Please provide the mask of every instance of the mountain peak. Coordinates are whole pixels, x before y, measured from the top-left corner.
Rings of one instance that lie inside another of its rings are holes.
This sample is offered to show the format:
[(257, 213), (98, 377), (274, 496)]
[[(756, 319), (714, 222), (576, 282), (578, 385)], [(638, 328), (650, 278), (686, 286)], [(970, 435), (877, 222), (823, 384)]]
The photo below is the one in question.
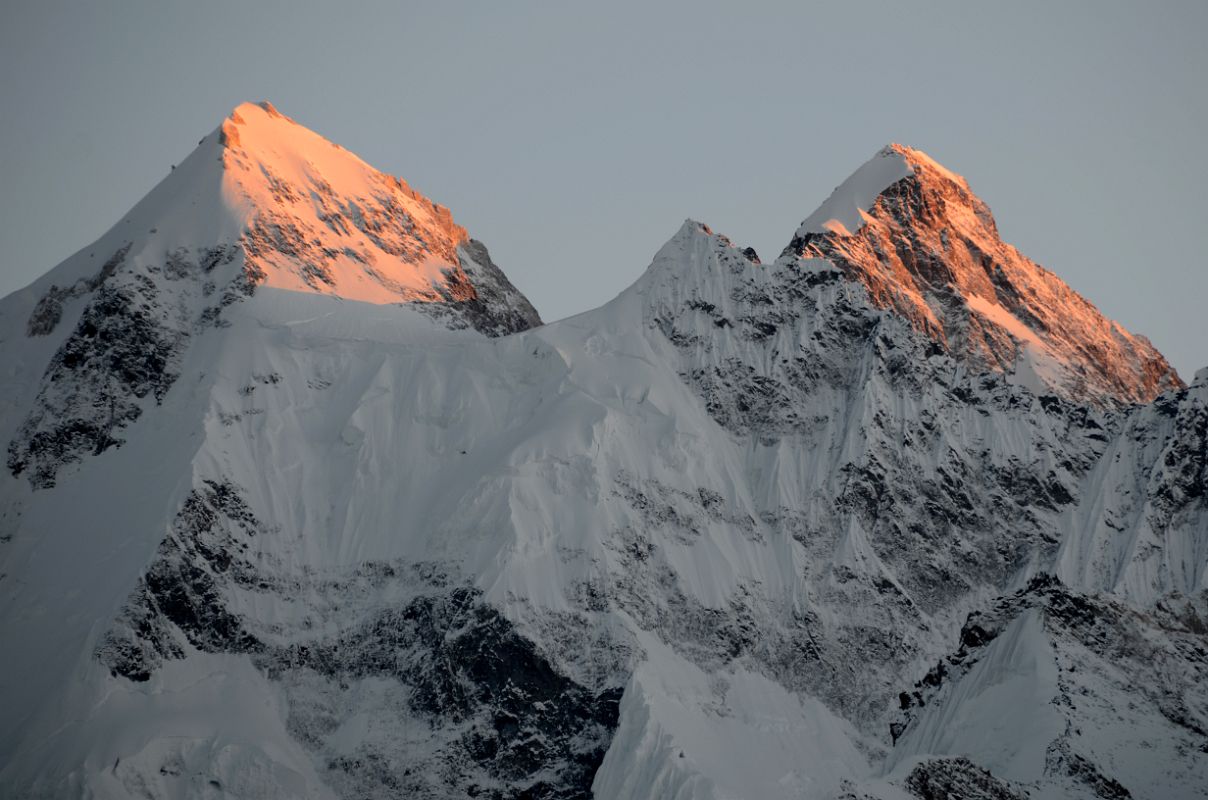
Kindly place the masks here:
[[(306, 167), (311, 174), (318, 174), (327, 182), (338, 185), (363, 177), (363, 173), (383, 174), (354, 154), (282, 113), (266, 99), (258, 103), (244, 102), (235, 107), (222, 122), (217, 131), (219, 142), (226, 150), (265, 162), (286, 172), (297, 172), (299, 167)], [(305, 183), (309, 176), (296, 176)], [(392, 181), (405, 182), (386, 175)]]
[(469, 240), (465, 229), (455, 223), (449, 210), (414, 191), (403, 180), (380, 172), (353, 154), (292, 120), (267, 102), (239, 104), (217, 130), (224, 170), (223, 200), (238, 218), (247, 254), (262, 282), (279, 288), (326, 293), (369, 302), (429, 301), (461, 301), (474, 298), (473, 289), (462, 273), (457, 249)]
[(894, 183), (913, 174), (912, 170), (899, 145), (889, 145), (882, 149), (838, 186), (821, 206), (802, 223), (798, 231), (798, 236), (831, 232), (846, 235), (854, 232), (863, 226), (866, 215), (882, 192)]
[(257, 128), (263, 131), (275, 120), (305, 129), (289, 117), (282, 114), (269, 101), (265, 100), (258, 103), (246, 102), (240, 103), (228, 114), (219, 127), (220, 142), (224, 145), (237, 148), (242, 145), (241, 131), (251, 123)]
[(990, 208), (971, 191), (966, 180), (917, 149), (891, 143), (858, 169), (801, 225), (785, 254), (785, 258), (826, 258), (864, 286), (874, 304), (905, 317), (914, 327), (939, 341), (952, 354), (965, 357), (975, 366), (1002, 372), (1040, 392), (1057, 392), (1098, 406), (1145, 402), (1165, 390), (1182, 386), (1177, 374), (1144, 337), (1133, 335), (1105, 316), (1061, 280), (1001, 240)]
[(882, 153), (891, 152), (903, 159), (911, 168), (912, 172), (917, 175), (921, 171), (932, 171), (944, 178), (960, 185), (967, 189), (968, 185), (964, 177), (948, 169), (922, 150), (898, 143), (891, 143), (882, 149)]
[(119, 432), (142, 414), (144, 397), (164, 398), (192, 341), (207, 330), (229, 324), (225, 309), (254, 295), (262, 287), (377, 304), (408, 304), (445, 328), (501, 337), (542, 324), (537, 312), (491, 260), (485, 246), (469, 237), (446, 209), (263, 103), (239, 105), (192, 153), (102, 237), (52, 270), (0, 311), (0, 321), (22, 317), (27, 340), (43, 340), (62, 327), (69, 329), (41, 380), (36, 403), (9, 447), (8, 467), (13, 474), (28, 474), (32, 487), (51, 487), (63, 466), (122, 443)]
[(840, 234), (854, 233), (864, 225), (865, 218), (880, 195), (898, 181), (914, 176), (930, 174), (937, 179), (950, 181), (968, 192), (968, 185), (963, 177), (944, 167), (924, 152), (898, 143), (890, 143), (881, 149), (837, 187), (822, 205), (801, 224), (797, 235), (832, 232)]
[[(492, 333), (511, 332), (515, 323), (527, 328), (540, 322), (535, 310), (491, 262), (480, 242), (467, 251), (472, 240), (447, 209), (414, 190), (402, 179), (380, 172), (348, 150), (313, 132), (266, 102), (238, 104), (211, 134), (201, 139), (194, 151), (102, 238), (87, 249), (103, 261), (119, 251), (127, 267), (157, 272), (168, 253), (201, 254), (219, 247), (238, 254), (246, 287), (266, 286), (378, 304), (399, 303), (460, 304), (478, 302), (483, 288), (509, 324), (487, 326)], [(94, 280), (95, 258), (76, 255), (46, 277), (56, 285)], [(476, 310), (473, 325), (481, 329), (486, 320)]]

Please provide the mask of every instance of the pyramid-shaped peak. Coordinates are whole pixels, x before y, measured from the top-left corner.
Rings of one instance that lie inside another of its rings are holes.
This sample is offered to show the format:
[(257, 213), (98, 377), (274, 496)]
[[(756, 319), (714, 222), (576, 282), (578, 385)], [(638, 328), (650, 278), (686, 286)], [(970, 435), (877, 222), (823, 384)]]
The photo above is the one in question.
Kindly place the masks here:
[(142, 200), (80, 258), (69, 259), (46, 280), (58, 286), (95, 283), (96, 266), (90, 252), (103, 262), (117, 252), (125, 269), (161, 274), (166, 252), (208, 263), (208, 252), (231, 254), (227, 262), (241, 267), (246, 285), (318, 294), (371, 303), (470, 304), (477, 312), (472, 326), (495, 335), (540, 323), (531, 305), (490, 262), (484, 247), (471, 241), (465, 229), (456, 224), (449, 209), (415, 191), (400, 179), (382, 172), (264, 102), (239, 104)]
[[(216, 159), (221, 165), (220, 197), (196, 205), (198, 214), (215, 213), (227, 220), (222, 229), (236, 231), (259, 282), (285, 289), (323, 293), (372, 302), (461, 300), (475, 296), (460, 272), (458, 248), (469, 240), (466, 231), (454, 222), (450, 211), (410, 188), (404, 181), (375, 169), (353, 153), (293, 120), (267, 101), (238, 104), (216, 129), (216, 144), (204, 138), (198, 149), (203, 171), (209, 172)], [(186, 170), (187, 174), (174, 176), (187, 184), (197, 182), (196, 170)], [(217, 160), (209, 150), (217, 146)]]
[(886, 156), (890, 154), (904, 160), (916, 176), (921, 172), (931, 171), (966, 188), (968, 184), (964, 177), (944, 166), (922, 150), (898, 143), (891, 143), (880, 150), (877, 156)]
[(909, 162), (899, 145), (890, 145), (880, 150), (839, 185), (823, 203), (799, 226), (798, 235), (829, 233), (850, 234), (862, 227), (865, 217), (881, 193), (896, 182), (914, 174)]
[(923, 151), (896, 143), (891, 143), (882, 148), (841, 183), (813, 214), (806, 218), (798, 230), (798, 235), (827, 233), (850, 234), (862, 227), (870, 210), (880, 195), (899, 181), (913, 176), (923, 180), (951, 181), (968, 193), (968, 184), (962, 176), (946, 168)]
[[(114, 387), (90, 392), (72, 390), (65, 399), (39, 408), (26, 425), (25, 438), (10, 447), (10, 471), (29, 475), (32, 487), (51, 487), (61, 466), (121, 442), (114, 434), (142, 414), (139, 402), (154, 390), (157, 401), (177, 377), (174, 368), (196, 334), (229, 323), (228, 309), (265, 289), (381, 305), (403, 304), (435, 321), (435, 329), (472, 330), (487, 336), (502, 336), (540, 325), (538, 313), (492, 261), (486, 248), (453, 222), (450, 212), (285, 116), (267, 103), (240, 105), (177, 166), (102, 237), (55, 268), (18, 297), (28, 339), (39, 339), (65, 327), (75, 331), (45, 375), (44, 385)], [(243, 306), (251, 317), (278, 306), (271, 301)], [(98, 366), (84, 379), (82, 363)]]
[(896, 313), (954, 353), (970, 359), (977, 367), (1002, 371), (1040, 392), (1058, 391), (1076, 399), (1102, 405), (1149, 401), (1158, 393), (1182, 385), (1176, 373), (1146, 339), (1126, 332), (1053, 274), (1002, 241), (989, 207), (971, 191), (966, 180), (921, 151), (899, 144), (889, 144), (858, 169), (803, 223), (781, 258), (827, 259), (865, 287), (873, 304)]
[(218, 140), (228, 152), (227, 163), (251, 160), (262, 167), (266, 177), (269, 173), (292, 183), (306, 183), (318, 176), (337, 191), (356, 191), (367, 181), (376, 181), (380, 177), (409, 189), (403, 181), (383, 174), (351, 152), (278, 111), (269, 101), (255, 103), (245, 102), (235, 107), (218, 128)]
[(384, 191), (404, 195), (409, 206), (414, 203), (421, 216), (432, 216), (437, 227), (442, 229), (441, 237), (460, 242), (467, 238), (466, 231), (454, 223), (450, 210), (413, 189), (404, 179), (379, 171), (352, 152), (283, 114), (268, 100), (256, 103), (244, 102), (234, 108), (218, 129), (218, 140), (225, 150), (223, 162), (228, 167), (242, 167), (245, 174), (239, 181), (246, 193), (258, 179), (261, 184), (253, 194), (260, 194), (252, 200), (259, 206), (269, 201), (265, 195), (277, 195), (279, 189), (289, 186), (302, 187), (317, 184), (321, 194), (328, 192), (351, 197), (378, 196)]
[(248, 125), (261, 126), (268, 124), (287, 124), (302, 127), (293, 118), (281, 113), (269, 100), (263, 100), (259, 102), (243, 102), (234, 107), (224, 120), (235, 126), (244, 126)]

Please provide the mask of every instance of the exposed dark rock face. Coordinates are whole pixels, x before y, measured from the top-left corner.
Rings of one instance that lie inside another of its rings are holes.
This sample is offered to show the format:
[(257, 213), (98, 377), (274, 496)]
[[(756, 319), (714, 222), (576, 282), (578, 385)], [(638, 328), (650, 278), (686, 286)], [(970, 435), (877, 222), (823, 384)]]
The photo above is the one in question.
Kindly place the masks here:
[(50, 334), (60, 322), (64, 303), (96, 290), (123, 264), (130, 249), (130, 244), (126, 244), (115, 252), (103, 265), (97, 274), (89, 278), (79, 280), (67, 289), (53, 284), (45, 295), (39, 300), (27, 323), (27, 336), (41, 336)]
[(147, 681), (164, 660), (184, 657), (187, 645), (208, 652), (255, 652), (263, 649), (263, 645), (247, 631), (241, 619), (227, 608), (221, 592), (227, 584), (254, 586), (260, 583), (256, 568), (247, 558), (249, 539), (256, 534), (258, 523), (232, 483), (207, 481), (202, 488), (190, 493), (151, 565), (135, 590), (114, 627), (104, 636), (96, 655), (115, 674), (137, 681)]
[(453, 329), (470, 328), (490, 337), (504, 336), (537, 327), (543, 324), (538, 313), (525, 296), (515, 288), (504, 274), (493, 262), (485, 245), (479, 241), (470, 239), (463, 242), (458, 249), (459, 273), (452, 271), (445, 273), (450, 286), (443, 290), (444, 301), (415, 303), (411, 307), (444, 321)]
[[(272, 675), (284, 670), (308, 670), (339, 683), (374, 678), (389, 678), (405, 689), (410, 712), (428, 721), (436, 739), (446, 740), (438, 756), (411, 763), (387, 782), (415, 797), (446, 797), (454, 794), (485, 797), (589, 798), (591, 782), (616, 728), (620, 691), (614, 688), (597, 695), (554, 670), (553, 665), (498, 612), (483, 603), (478, 591), (459, 585), (444, 593), (418, 597), (400, 608), (384, 610), (333, 639), (291, 646), (265, 655), (257, 660)], [(407, 752), (390, 753), (371, 748), (354, 758), (334, 758), (330, 767), (348, 773), (339, 781), (371, 795), (379, 790), (359, 772), (363, 766), (391, 759), (407, 763)], [(455, 762), (471, 768), (465, 782), (450, 780), (440, 768)]]
[(1062, 738), (1052, 743), (1046, 754), (1046, 774), (1065, 776), (1086, 787), (1097, 797), (1103, 800), (1130, 800), (1132, 793), (1115, 779), (1103, 774), (1092, 761), (1071, 750), (1069, 738)]
[(98, 454), (122, 442), (117, 433), (142, 415), (144, 398), (160, 402), (176, 378), (181, 355), (190, 334), (171, 308), (162, 307), (158, 287), (147, 277), (121, 287), (102, 286), (86, 308), (75, 329), (48, 365), (36, 406), (8, 448), (8, 468), (16, 475), (27, 473), (34, 488), (51, 488), (59, 469), (89, 453)]
[(119, 249), (92, 279), (79, 281), (68, 290), (53, 286), (37, 305), (29, 321), (29, 335), (46, 335), (60, 323), (64, 301), (81, 297), (89, 298), (74, 328), (48, 364), (32, 411), (8, 446), (7, 466), (14, 475), (26, 474), (34, 489), (51, 488), (61, 468), (124, 443), (119, 432), (139, 419), (150, 402), (160, 404), (177, 377), (182, 356), (197, 329), (222, 323), (221, 310), (255, 288), (242, 271), (215, 270), (232, 263), (239, 251), (230, 245), (204, 249), (195, 254), (182, 249), (166, 254), (162, 262), (137, 270), (123, 268), (130, 246)]
[[(165, 659), (185, 658), (190, 651), (249, 654), (266, 676), (282, 685), (291, 700), (290, 732), (325, 760), (329, 779), (346, 796), (440, 798), (454, 796), (556, 800), (591, 797), (591, 782), (618, 725), (619, 686), (586, 686), (563, 674), (550, 657), (482, 599), (480, 591), (453, 581), (439, 566), (366, 563), (352, 574), (324, 577), (312, 574), (291, 575), (256, 553), (256, 538), (277, 536), (254, 516), (234, 484), (210, 480), (189, 495), (155, 558), (95, 656), (115, 674), (137, 681), (149, 681)], [(430, 730), (421, 748), (402, 736), (367, 740), (353, 753), (331, 751), (326, 739), (349, 715), (378, 714), (386, 727), (411, 718)], [(301, 626), (267, 625), (239, 609), (248, 596), (311, 604)], [(364, 707), (355, 687), (384, 683), (385, 706)], [(401, 591), (406, 599), (385, 606), (356, 599)], [(323, 634), (308, 632), (315, 618), (326, 619), (338, 632)], [(327, 706), (322, 698), (342, 695), (343, 701)]]
[(974, 764), (966, 758), (931, 759), (920, 764), (911, 771), (905, 782), (906, 789), (920, 800), (1026, 800), (1028, 793), (1021, 789), (1014, 789), (1006, 782), (995, 777), (988, 771)]
[(1148, 494), (1159, 524), (1167, 524), (1177, 515), (1190, 507), (1203, 508), (1208, 502), (1208, 404), (1189, 390), (1183, 390), (1163, 398), (1165, 402), (1157, 406), (1159, 414), (1170, 411), (1174, 412), (1173, 434), (1164, 440), (1161, 454), (1156, 464), (1154, 480)]

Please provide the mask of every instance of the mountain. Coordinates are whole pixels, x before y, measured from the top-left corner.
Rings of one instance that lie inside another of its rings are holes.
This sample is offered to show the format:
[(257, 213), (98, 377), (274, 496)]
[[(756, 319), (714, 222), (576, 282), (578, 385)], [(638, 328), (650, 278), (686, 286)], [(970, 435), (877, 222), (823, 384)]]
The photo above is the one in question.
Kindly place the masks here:
[(1, 788), (12, 797), (851, 798), (1198, 797), (1208, 781), (1208, 369), (1185, 386), (1149, 343), (1108, 321), (1062, 282), (999, 240), (989, 211), (958, 177), (916, 150), (890, 146), (843, 183), (771, 264), (693, 220), (685, 222), (635, 284), (598, 309), (547, 325), (445, 211), (265, 106), (243, 105), (107, 236), (0, 304), (0, 435), (10, 444), (0, 487)]
[(827, 260), (864, 285), (874, 306), (894, 311), (950, 351), (958, 353), (980, 369), (1001, 371), (1040, 393), (1055, 389), (1090, 404), (1148, 402), (1161, 392), (1183, 387), (1178, 376), (1145, 338), (1128, 333), (1053, 275), (1001, 240), (990, 209), (972, 193), (966, 181), (915, 149), (891, 144), (856, 172), (801, 226), (785, 254)]
[(494, 337), (540, 325), (538, 314), (490, 260), (486, 248), (453, 222), (450, 212), (279, 113), (268, 103), (240, 105), (191, 155), (109, 232), (18, 295), (38, 299), (31, 313), (15, 302), (8, 313), (27, 317), (26, 334), (54, 340), (69, 306), (85, 303), (77, 325), (55, 354), (32, 409), (8, 450), (8, 467), (44, 487), (53, 486), (60, 465), (120, 443), (119, 431), (142, 413), (142, 400), (151, 395), (158, 403), (176, 379), (184, 352), (200, 330), (223, 324), (222, 310), (262, 286), (378, 304), (408, 303), (459, 328), (471, 327)]

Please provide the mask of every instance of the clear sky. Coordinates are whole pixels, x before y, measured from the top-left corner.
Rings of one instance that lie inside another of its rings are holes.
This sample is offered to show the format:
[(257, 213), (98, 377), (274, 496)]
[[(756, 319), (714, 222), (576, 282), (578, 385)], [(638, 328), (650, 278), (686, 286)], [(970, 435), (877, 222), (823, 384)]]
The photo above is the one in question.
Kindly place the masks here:
[(797, 226), (844, 177), (890, 140), (916, 146), (965, 177), (994, 211), (1003, 235), (1129, 328), (1149, 336), (1186, 378), (1208, 362), (1208, 279), (1202, 242), (1208, 230), (1208, 2), (656, 3), (177, 2), (6, 0), (0, 23), (0, 295), (21, 287), (103, 233), (240, 101), (269, 99), (283, 112), (449, 207), (549, 321), (599, 305), (628, 285), (689, 216), (772, 258), (787, 244)]

